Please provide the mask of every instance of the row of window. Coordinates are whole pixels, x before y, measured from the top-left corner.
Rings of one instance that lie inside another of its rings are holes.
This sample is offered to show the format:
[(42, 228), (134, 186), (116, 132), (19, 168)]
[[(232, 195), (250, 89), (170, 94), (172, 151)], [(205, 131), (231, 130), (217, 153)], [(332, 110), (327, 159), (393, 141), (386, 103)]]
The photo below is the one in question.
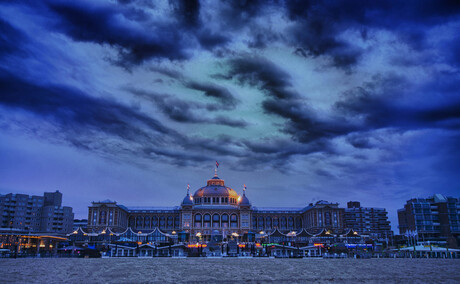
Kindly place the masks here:
[(302, 219), (299, 217), (295, 218), (291, 216), (287, 217), (274, 218), (270, 217), (266, 217), (258, 216), (260, 217), (253, 216), (252, 221), (252, 225), (253, 229), (263, 229), (265, 228), (270, 229), (276, 227), (284, 229), (287, 229), (302, 228)]
[(198, 198), (194, 198), (194, 203), (197, 204), (237, 204), (237, 200), (236, 198), (228, 197), (202, 197)]
[[(228, 222), (230, 218), (230, 222), (238, 222), (238, 216), (235, 214), (231, 214), (230, 216), (227, 214), (218, 215), (220, 214), (213, 214), (212, 217), (213, 222), (218, 222), (220, 221), (228, 223)], [(205, 222), (210, 222), (211, 220), (211, 215), (209, 214), (204, 214), (202, 217), (202, 215), (198, 213), (199, 214), (195, 214), (194, 219), (195, 222), (201, 222), (202, 220)]]
[(180, 220), (179, 216), (159, 216), (161, 217), (153, 216), (136, 216), (138, 217), (131, 216), (129, 220), (129, 226), (135, 228), (154, 229), (152, 228), (158, 227), (162, 229), (167, 229), (165, 228), (171, 229), (180, 227)]

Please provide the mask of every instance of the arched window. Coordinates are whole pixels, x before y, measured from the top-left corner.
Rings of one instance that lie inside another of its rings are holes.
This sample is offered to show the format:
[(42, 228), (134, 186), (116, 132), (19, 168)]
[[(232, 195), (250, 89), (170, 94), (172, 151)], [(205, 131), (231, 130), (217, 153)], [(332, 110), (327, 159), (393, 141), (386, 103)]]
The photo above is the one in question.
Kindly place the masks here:
[(294, 220), (292, 216), (291, 216), (289, 217), (288, 218), (288, 229), (290, 230), (294, 229)]
[(223, 214), (221, 217), (222, 227), (224, 228), (228, 228), (229, 226), (229, 218), (228, 214)]
[(296, 229), (301, 229), (303, 228), (302, 224), (302, 220), (301, 217), (296, 217)]
[(202, 226), (202, 215), (200, 214), (196, 214), (194, 218), (194, 227), (199, 228), (203, 227)]
[(271, 229), (272, 227), (272, 221), (271, 217), (266, 217), (266, 227), (267, 229)]
[(136, 219), (136, 228), (141, 228), (143, 224), (143, 218), (141, 216), (137, 216)]
[(209, 214), (205, 214), (203, 217), (203, 228), (210, 228), (211, 226), (211, 215)]
[(214, 214), (212, 217), (212, 226), (213, 228), (217, 228), (220, 227), (220, 216), (218, 214)]
[(129, 221), (129, 227), (134, 228), (135, 226), (135, 218), (134, 216), (130, 216)]
[(160, 216), (160, 222), (159, 220), (160, 227), (161, 229), (165, 229), (166, 227), (166, 220), (165, 216)]
[(179, 229), (180, 227), (180, 218), (179, 216), (175, 216), (174, 219), (174, 228)]
[(158, 217), (154, 216), (152, 218), (152, 223), (151, 221), (152, 225), (153, 228), (158, 227)]
[(258, 229), (263, 230), (264, 226), (264, 218), (261, 216), (259, 216), (257, 221)]
[(233, 228), (238, 228), (238, 218), (236, 214), (232, 214), (230, 217), (230, 227)]
[(273, 222), (273, 227), (275, 228), (279, 228), (279, 221), (278, 217), (274, 217)]
[(150, 228), (150, 217), (148, 216), (147, 215), (144, 219), (144, 228)]
[(257, 218), (258, 217), (254, 216), (252, 218), (252, 227), (255, 231), (257, 228)]
[(286, 217), (281, 217), (281, 223), (280, 225), (281, 229), (286, 229), (287, 222)]
[(173, 219), (174, 220), (172, 216), (168, 216), (167, 221), (167, 225), (168, 229), (172, 229), (173, 227), (173, 221), (174, 223)]

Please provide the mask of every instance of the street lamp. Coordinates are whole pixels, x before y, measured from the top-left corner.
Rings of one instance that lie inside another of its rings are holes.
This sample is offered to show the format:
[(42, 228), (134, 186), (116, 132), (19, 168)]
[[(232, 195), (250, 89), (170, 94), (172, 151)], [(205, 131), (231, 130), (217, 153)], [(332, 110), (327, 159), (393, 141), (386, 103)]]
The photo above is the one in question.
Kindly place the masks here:
[(238, 244), (238, 240), (239, 234), (235, 232), (234, 233), (233, 231), (232, 236), (237, 238), (237, 242)]
[(197, 232), (199, 233), (196, 233), (196, 237), (198, 238), (200, 244), (199, 249), (199, 254), (201, 257), (201, 248), (202, 250), (201, 243), (201, 236), (202, 236), (201, 232)]

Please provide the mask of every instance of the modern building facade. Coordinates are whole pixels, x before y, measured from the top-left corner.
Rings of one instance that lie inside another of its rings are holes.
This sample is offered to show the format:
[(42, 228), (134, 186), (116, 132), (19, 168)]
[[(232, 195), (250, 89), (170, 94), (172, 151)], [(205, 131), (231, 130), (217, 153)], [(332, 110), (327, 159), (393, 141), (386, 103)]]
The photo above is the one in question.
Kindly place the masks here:
[(45, 232), (68, 233), (72, 231), (72, 228), (74, 215), (71, 207), (66, 206), (62, 206), (62, 193), (57, 192), (45, 192), (43, 196), (32, 196), (24, 194), (15, 194), (11, 193), (4, 195), (0, 195), (0, 224), (1, 228), (12, 228), (28, 232)]
[(405, 236), (408, 232), (415, 233), (419, 241), (444, 242), (450, 247), (460, 247), (460, 198), (446, 197), (440, 194), (436, 194), (428, 198), (416, 198), (408, 200), (402, 209), (398, 210), (399, 233)]
[(230, 236), (244, 236), (251, 232), (270, 232), (276, 229), (283, 233), (306, 231), (313, 234), (318, 233), (323, 230), (338, 233), (346, 228), (344, 221), (345, 208), (339, 208), (338, 203), (331, 203), (324, 201), (319, 201), (302, 208), (266, 208), (253, 206), (246, 195), (245, 188), (241, 195), (231, 188), (225, 185), (225, 181), (216, 175), (207, 181), (206, 185), (196, 190), (193, 195), (188, 192), (179, 206), (171, 207), (127, 207), (110, 200), (93, 202), (88, 211), (88, 232), (100, 232), (108, 228), (114, 232), (122, 232), (130, 228), (135, 232), (148, 232), (156, 229), (169, 234), (177, 232), (186, 232), (192, 239), (199, 235), (200, 240), (210, 240), (213, 235), (221, 236), (225, 239)]
[(374, 239), (378, 239), (383, 241), (392, 238), (393, 234), (388, 217), (388, 213), (385, 208), (362, 207), (359, 201), (351, 201), (347, 203), (347, 207), (345, 210), (345, 223), (346, 227), (350, 228), (362, 235), (370, 235)]

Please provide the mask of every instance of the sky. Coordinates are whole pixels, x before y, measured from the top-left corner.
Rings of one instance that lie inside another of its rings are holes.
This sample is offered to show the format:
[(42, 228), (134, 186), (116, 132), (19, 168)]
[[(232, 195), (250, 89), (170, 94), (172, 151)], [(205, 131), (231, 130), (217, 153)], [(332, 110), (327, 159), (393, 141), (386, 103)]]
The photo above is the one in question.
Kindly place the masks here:
[(0, 2), (0, 193), (21, 193), (41, 195), (45, 191), (62, 191), (64, 205), (73, 207), (76, 218), (85, 218), (91, 201), (110, 199), (127, 206), (175, 206), (181, 203), (189, 183), (193, 192), (214, 175), (215, 161), (219, 162), (219, 176), (240, 194), (245, 183), (248, 197), (255, 207), (302, 207), (319, 200), (337, 202), (344, 207), (349, 200), (356, 200), (366, 207), (383, 207), (387, 209), (393, 229), (397, 229), (397, 211), (409, 198), (430, 196), (436, 193), (460, 197), (460, 5), (458, 1), (200, 1), (96, 0), (68, 1), (7, 1)]

